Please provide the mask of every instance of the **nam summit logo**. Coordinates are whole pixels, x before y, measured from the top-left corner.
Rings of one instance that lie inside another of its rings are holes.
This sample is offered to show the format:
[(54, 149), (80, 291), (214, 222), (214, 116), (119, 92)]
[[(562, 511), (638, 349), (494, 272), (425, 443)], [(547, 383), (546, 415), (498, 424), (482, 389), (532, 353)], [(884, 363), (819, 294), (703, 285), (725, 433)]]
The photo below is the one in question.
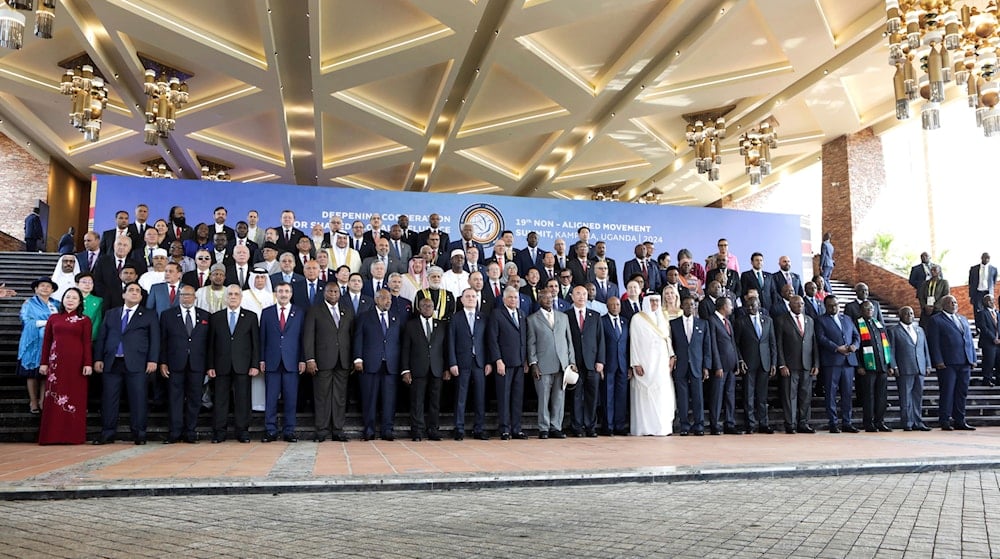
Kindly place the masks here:
[(467, 207), (463, 212), (460, 219), (460, 223), (470, 223), (473, 227), (473, 239), (478, 242), (484, 245), (485, 248), (490, 248), (504, 229), (504, 222), (501, 213), (494, 207), (488, 204), (480, 203)]

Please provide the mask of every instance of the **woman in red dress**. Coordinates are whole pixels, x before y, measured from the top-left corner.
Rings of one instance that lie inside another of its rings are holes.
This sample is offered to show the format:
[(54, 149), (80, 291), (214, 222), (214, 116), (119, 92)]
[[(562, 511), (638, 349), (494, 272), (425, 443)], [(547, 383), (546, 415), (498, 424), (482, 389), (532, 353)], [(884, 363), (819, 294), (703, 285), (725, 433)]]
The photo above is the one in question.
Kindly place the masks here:
[(82, 444), (86, 442), (87, 388), (87, 378), (92, 372), (92, 327), (90, 319), (83, 314), (83, 296), (80, 290), (74, 287), (64, 292), (62, 311), (49, 317), (45, 327), (39, 371), (46, 379), (43, 401), (39, 444)]

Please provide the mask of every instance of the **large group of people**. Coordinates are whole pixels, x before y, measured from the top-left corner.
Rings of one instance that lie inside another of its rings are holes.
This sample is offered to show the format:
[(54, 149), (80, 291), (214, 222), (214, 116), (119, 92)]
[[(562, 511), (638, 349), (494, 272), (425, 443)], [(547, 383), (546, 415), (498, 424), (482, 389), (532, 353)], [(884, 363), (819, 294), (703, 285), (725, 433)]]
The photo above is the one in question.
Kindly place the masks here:
[[(887, 377), (899, 382), (903, 430), (926, 430), (921, 410), (923, 377), (936, 369), (941, 382), (940, 428), (973, 429), (965, 420), (964, 403), (975, 354), (968, 325), (935, 264), (916, 285), (921, 304), (919, 326), (912, 308), (903, 307), (900, 324), (886, 329), (877, 303), (862, 283), (843, 311), (827, 289), (834, 247), (826, 234), (821, 272), (805, 283), (782, 254), (775, 272), (764, 271), (764, 254), (754, 253), (744, 271), (725, 238), (701, 264), (688, 249), (656, 254), (653, 241), (635, 244), (633, 257), (619, 265), (584, 226), (573, 240), (557, 239), (550, 250), (539, 246), (539, 234), (528, 233), (523, 249), (507, 230), (488, 248), (475, 239), (471, 224), (462, 224), (453, 240), (431, 213), (427, 230), (412, 231), (406, 214), (387, 227), (378, 211), (348, 225), (334, 214), (327, 227), (297, 228), (294, 211), (280, 211), (278, 226), (264, 227), (256, 210), (232, 226), (226, 207), (216, 208), (210, 220), (190, 226), (183, 207), (174, 206), (165, 218), (149, 223), (149, 209), (141, 203), (133, 213), (118, 211), (112, 230), (85, 233), (83, 251), (61, 256), (52, 275), (32, 283), (33, 296), (23, 305), (18, 373), (27, 378), (30, 411), (43, 414), (39, 443), (85, 442), (88, 377), (99, 376), (102, 429), (94, 444), (115, 442), (123, 393), (128, 404), (132, 441), (146, 444), (149, 406), (168, 409), (169, 425), (164, 443), (198, 442), (197, 421), (203, 408), (211, 408), (211, 442), (250, 441), (251, 412), (264, 412), (263, 441), (296, 441), (296, 411), (309, 402), (315, 414), (315, 440), (348, 441), (344, 418), (356, 389), (365, 439), (394, 440), (398, 392), (409, 398), (410, 439), (442, 439), (441, 407), (454, 410), (453, 438), (490, 439), (485, 422), (487, 406), (494, 400), (499, 439), (524, 439), (525, 386), (534, 386), (539, 439), (572, 437), (775, 433), (768, 419), (768, 386), (779, 385), (786, 433), (814, 433), (810, 406), (815, 382), (823, 386), (830, 432), (858, 432), (851, 415), (856, 384), (866, 432), (891, 431), (885, 416)], [(988, 345), (1000, 345), (991, 283), (986, 293), (975, 295)], [(741, 387), (745, 418), (737, 417), (737, 386)], [(990, 380), (996, 379), (996, 348)]]

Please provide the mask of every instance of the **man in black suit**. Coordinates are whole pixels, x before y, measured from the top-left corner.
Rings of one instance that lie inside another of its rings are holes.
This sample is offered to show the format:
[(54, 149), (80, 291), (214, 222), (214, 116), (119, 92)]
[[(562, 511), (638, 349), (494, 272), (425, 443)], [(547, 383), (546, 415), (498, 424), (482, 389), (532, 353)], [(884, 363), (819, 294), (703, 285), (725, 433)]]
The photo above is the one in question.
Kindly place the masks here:
[(205, 250), (198, 250), (195, 256), (195, 269), (184, 273), (181, 281), (186, 285), (190, 285), (196, 289), (209, 285), (210, 281), (211, 255), (209, 251)]
[(927, 252), (923, 252), (920, 256), (921, 262), (911, 268), (908, 280), (909, 284), (918, 292), (923, 284), (931, 279), (931, 268), (933, 265)]
[(621, 314), (626, 322), (630, 321), (633, 316), (641, 312), (641, 303), (642, 295), (639, 281), (633, 280), (626, 283), (626, 294), (621, 300), (622, 309)]
[(758, 252), (754, 252), (751, 257), (751, 269), (744, 271), (740, 276), (740, 286), (743, 291), (751, 287), (756, 287), (760, 303), (760, 308), (769, 311), (773, 305), (773, 295), (774, 291), (773, 280), (770, 272), (767, 272), (762, 269), (764, 259), (762, 253)]
[(121, 270), (127, 265), (131, 265), (135, 270), (137, 278), (146, 272), (146, 266), (141, 262), (136, 262), (130, 257), (131, 241), (129, 237), (119, 237), (114, 241), (112, 250), (101, 255), (96, 262), (93, 272), (95, 284), (94, 291), (96, 295), (106, 299), (113, 294), (120, 295), (123, 286), (121, 282)]
[(185, 210), (180, 206), (172, 206), (167, 220), (168, 230), (164, 240), (168, 243), (178, 240), (182, 242), (189, 239), (193, 238), (193, 230), (186, 222)]
[(197, 420), (201, 402), (206, 366), (206, 355), (208, 343), (210, 312), (195, 307), (195, 289), (188, 285), (182, 285), (179, 290), (179, 306), (163, 312), (160, 316), (161, 346), (159, 373), (168, 381), (169, 409), (169, 432), (165, 444), (177, 443), (183, 437), (184, 443), (197, 443)]
[(879, 303), (869, 299), (869, 288), (865, 283), (860, 282), (855, 285), (856, 300), (846, 303), (842, 312), (857, 324), (857, 320), (862, 317), (862, 304), (869, 301), (873, 304), (874, 312), (874, 317), (880, 324), (884, 324)]
[[(573, 307), (565, 312), (569, 320), (569, 327), (575, 354), (575, 362), (579, 376), (574, 392), (571, 410), (571, 431), (577, 436), (597, 437), (597, 409), (599, 398), (599, 387), (604, 378), (604, 367), (606, 352), (603, 326), (600, 313), (587, 308), (588, 294), (587, 288), (583, 286), (575, 286), (572, 293)], [(587, 246), (584, 242), (577, 246)]]
[(123, 306), (114, 308), (107, 312), (98, 334), (95, 346), (94, 372), (103, 374), (101, 406), (102, 428), (101, 434), (94, 444), (106, 444), (114, 442), (117, 431), (121, 392), (124, 385), (129, 404), (131, 434), (136, 445), (146, 444), (147, 416), (147, 378), (150, 373), (155, 373), (160, 352), (160, 331), (155, 311), (141, 307), (142, 290), (138, 283), (132, 282), (125, 286)]
[(225, 285), (238, 285), (243, 290), (249, 289), (250, 283), (250, 275), (252, 270), (251, 255), (249, 247), (241, 245), (238, 245), (232, 248), (232, 262), (226, 266), (226, 274)]
[(463, 223), (460, 230), (461, 238), (452, 242), (447, 245), (447, 252), (450, 254), (453, 249), (462, 249), (464, 253), (467, 248), (473, 247), (478, 249), (480, 255), (485, 255), (485, 249), (483, 245), (474, 239), (474, 229), (472, 223)]
[(397, 224), (401, 229), (401, 238), (411, 247), (411, 254), (415, 255), (419, 253), (419, 249), (421, 245), (418, 244), (418, 234), (409, 228), (409, 219), (407, 215), (402, 214), (397, 217)]
[(782, 390), (785, 433), (789, 434), (800, 433), (816, 433), (809, 424), (811, 413), (812, 385), (819, 372), (819, 350), (816, 340), (814, 319), (803, 311), (803, 298), (793, 294), (790, 302), (791, 312), (779, 315), (774, 320), (777, 354), (777, 362)]
[(84, 250), (76, 253), (76, 256), (80, 272), (93, 272), (100, 254), (100, 238), (95, 231), (89, 231), (83, 236)]
[(354, 249), (358, 254), (362, 260), (375, 254), (375, 249), (374, 244), (370, 237), (366, 235), (364, 223), (359, 220), (352, 221), (351, 234), (348, 244), (349, 248)]
[(541, 256), (542, 264), (538, 268), (540, 276), (540, 281), (544, 283), (551, 279), (558, 279), (558, 277), (560, 270), (556, 264), (554, 254), (550, 252), (546, 252)]
[[(409, 320), (403, 329), (400, 355), (403, 382), (410, 386), (410, 404), (411, 436), (413, 441), (421, 441), (426, 431), (427, 438), (433, 441), (440, 441), (439, 420), (442, 378), (446, 371), (445, 358), (448, 323), (434, 319), (434, 303), (429, 299), (419, 299), (418, 308), (419, 315)], [(425, 424), (425, 402), (427, 410), (427, 420)]]
[(711, 280), (706, 287), (706, 297), (699, 303), (698, 312), (698, 317), (706, 320), (710, 319), (717, 309), (716, 302), (720, 299), (727, 298), (723, 296), (724, 290), (723, 286), (717, 281)]
[(213, 215), (214, 223), (209, 224), (209, 232), (213, 239), (215, 234), (224, 233), (227, 240), (225, 244), (228, 244), (229, 240), (235, 239), (235, 232), (232, 228), (225, 224), (228, 213), (225, 207), (221, 206), (214, 209)]
[(572, 286), (582, 286), (590, 281), (592, 264), (589, 258), (589, 247), (585, 242), (579, 241), (574, 246), (574, 257), (570, 258), (567, 263), (567, 267), (572, 275)]
[(626, 435), (629, 431), (627, 417), (630, 361), (629, 340), (629, 323), (621, 313), (622, 305), (618, 296), (610, 296), (607, 301), (608, 314), (602, 317), (605, 342), (605, 360), (604, 381), (601, 386), (601, 408), (604, 414), (604, 432), (609, 435)]
[(439, 241), (439, 245), (435, 249), (440, 253), (444, 247), (450, 246), (450, 239), (448, 233), (440, 229), (440, 225), (441, 219), (438, 213), (433, 213), (428, 217), (429, 227), (417, 235), (416, 245), (413, 251), (418, 252), (421, 247), (425, 245), (430, 246), (430, 234), (437, 233)]
[(635, 258), (625, 262), (623, 270), (623, 277), (627, 280), (638, 274), (642, 276), (644, 281), (643, 291), (647, 293), (659, 293), (659, 271), (647, 258), (645, 245), (641, 244), (635, 245), (634, 250)]
[(543, 257), (546, 252), (538, 247), (538, 233), (533, 231), (528, 233), (526, 238), (527, 242), (527, 246), (516, 253), (514, 260), (518, 268), (518, 274), (523, 278), (529, 269), (534, 268), (538, 269), (543, 268)]
[(490, 314), (487, 342), (490, 361), (495, 365), (496, 374), (495, 378), (498, 409), (498, 423), (501, 440), (508, 440), (512, 437), (519, 439), (527, 439), (521, 428), (522, 404), (525, 372), (527, 365), (527, 327), (525, 314), (519, 309), (520, 295), (516, 287), (507, 287), (503, 292), (503, 305)]
[(381, 439), (387, 441), (395, 440), (394, 425), (396, 390), (400, 368), (400, 343), (405, 317), (396, 315), (390, 311), (392, 301), (390, 292), (384, 288), (375, 295), (375, 307), (358, 315), (356, 323), (353, 344), (354, 370), (361, 375), (361, 384), (363, 431), (363, 440), (373, 440), (375, 436), (375, 423), (379, 400), (381, 400)]
[(212, 314), (209, 320), (210, 332), (207, 359), (207, 375), (215, 380), (215, 394), (212, 443), (224, 442), (226, 435), (230, 396), (233, 392), (235, 432), (240, 443), (250, 443), (249, 431), (251, 411), (251, 397), (250, 378), (259, 375), (260, 349), (258, 319), (256, 313), (240, 308), (243, 293), (237, 285), (226, 286), (226, 308)]
[(817, 291), (817, 287), (815, 283), (810, 281), (804, 285), (803, 308), (804, 313), (815, 321), (820, 316), (825, 313), (822, 301), (816, 298)]
[(147, 204), (141, 203), (134, 208), (135, 216), (135, 221), (129, 225), (130, 234), (135, 238), (142, 239), (148, 229), (153, 229), (153, 227), (148, 221), (149, 210)]
[(727, 267), (725, 259), (716, 259), (717, 268), (706, 270), (708, 279), (714, 279), (722, 285), (725, 296), (729, 297), (735, 301), (739, 299), (743, 293), (740, 281), (739, 273)]
[(282, 211), (280, 217), (281, 225), (277, 228), (278, 232), (278, 238), (275, 242), (279, 249), (279, 253), (290, 252), (294, 254), (298, 243), (299, 239), (307, 237), (304, 232), (294, 226), (295, 219), (295, 215), (293, 211), (287, 209)]
[(355, 314), (350, 304), (340, 299), (340, 288), (335, 281), (324, 285), (322, 301), (315, 304), (307, 310), (303, 330), (303, 354), (306, 364), (306, 372), (314, 377), (314, 394), (316, 441), (323, 442), (328, 437), (345, 443), (348, 439), (344, 433), (347, 401), (347, 383), (352, 366), (351, 347), (351, 332)]
[(1000, 331), (998, 326), (998, 315), (993, 295), (985, 294), (981, 302), (982, 308), (976, 313), (975, 320), (978, 337), (978, 344), (982, 354), (982, 383), (989, 386), (993, 386), (1000, 382)]
[(732, 301), (726, 297), (718, 297), (715, 302), (716, 310), (707, 319), (713, 339), (712, 372), (710, 379), (711, 392), (710, 399), (711, 434), (718, 435), (723, 433), (736, 435), (743, 434), (735, 426), (735, 378), (741, 373), (739, 365), (742, 360), (735, 338), (735, 333), (729, 318), (732, 313)]
[(124, 237), (128, 238), (132, 240), (131, 250), (132, 245), (138, 246), (141, 242), (141, 238), (134, 234), (129, 225), (129, 212), (120, 209), (115, 215), (116, 228), (107, 230), (102, 233), (99, 248), (102, 254), (108, 254), (112, 252), (116, 239)]
[[(713, 357), (712, 348), (713, 339), (707, 321), (697, 317), (696, 310), (697, 303), (691, 295), (687, 294), (681, 301), (683, 315), (670, 321), (671, 341), (676, 359), (672, 373), (675, 390), (680, 428), (679, 435), (685, 436), (691, 433), (697, 436), (704, 435), (704, 381), (708, 380)], [(689, 419), (689, 409), (692, 415)]]
[(457, 308), (454, 296), (451, 292), (443, 288), (442, 283), (443, 271), (439, 268), (435, 266), (428, 269), (427, 273), (428, 287), (418, 291), (414, 299), (414, 303), (418, 306), (421, 299), (428, 298), (432, 300), (434, 304), (434, 318), (441, 320), (448, 320)]
[(772, 279), (774, 287), (773, 294), (774, 304), (778, 304), (778, 299), (781, 298), (781, 289), (784, 285), (788, 284), (792, 285), (793, 294), (803, 296), (804, 293), (800, 276), (796, 273), (791, 271), (791, 259), (787, 256), (781, 256), (779, 259), (779, 271), (772, 274)]
[(735, 322), (736, 341), (742, 360), (740, 366), (744, 375), (745, 410), (747, 418), (747, 433), (757, 432), (771, 434), (775, 431), (768, 425), (767, 406), (767, 395), (769, 379), (776, 375), (776, 342), (772, 319), (761, 312), (759, 298), (751, 297), (746, 300), (745, 312)]
[(355, 317), (357, 317), (374, 307), (374, 299), (362, 293), (364, 281), (360, 273), (353, 273), (349, 275), (348, 284), (348, 289), (346, 294), (344, 294), (345, 303), (351, 307)]
[(319, 280), (319, 265), (315, 260), (311, 260), (305, 264), (303, 271), (303, 281), (292, 282), (292, 303), (303, 308), (307, 308), (319, 302), (323, 297), (322, 293), (324, 289), (325, 283)]
[(254, 241), (248, 237), (249, 231), (249, 225), (244, 221), (238, 221), (235, 230), (236, 237), (230, 243), (230, 253), (237, 246), (245, 246), (249, 251), (249, 263), (254, 264), (263, 261), (263, 255), (261, 251), (261, 247)]
[(373, 213), (370, 218), (370, 228), (363, 233), (363, 237), (371, 246), (376, 247), (378, 239), (387, 239), (388, 237), (387, 233), (382, 228), (382, 216), (378, 213)]
[(888, 405), (887, 398), (887, 377), (894, 372), (894, 363), (886, 330), (882, 322), (875, 318), (874, 306), (870, 300), (866, 300), (861, 306), (861, 315), (855, 322), (859, 330), (861, 342), (856, 352), (858, 363), (856, 381), (860, 387), (859, 396), (862, 402), (864, 420), (863, 424), (866, 432), (891, 432), (892, 430), (885, 422), (885, 413)]
[(618, 285), (618, 273), (616, 261), (612, 258), (606, 256), (606, 243), (603, 241), (597, 241), (594, 245), (594, 249), (590, 259), (594, 262), (606, 262), (608, 267), (608, 277), (612, 284)]
[(449, 369), (444, 378), (454, 378), (458, 382), (455, 392), (455, 440), (464, 440), (465, 413), (469, 387), (472, 386), (474, 419), (473, 436), (481, 441), (489, 438), (484, 429), (485, 415), (485, 388), (486, 378), (492, 371), (492, 364), (488, 361), (486, 340), (487, 320), (488, 315), (476, 310), (477, 297), (475, 289), (469, 288), (463, 291), (460, 299), (462, 308), (448, 323), (448, 342), (447, 364)]
[(212, 257), (212, 263), (227, 266), (233, 262), (231, 250), (229, 248), (229, 237), (224, 233), (214, 233), (212, 248), (209, 252)]

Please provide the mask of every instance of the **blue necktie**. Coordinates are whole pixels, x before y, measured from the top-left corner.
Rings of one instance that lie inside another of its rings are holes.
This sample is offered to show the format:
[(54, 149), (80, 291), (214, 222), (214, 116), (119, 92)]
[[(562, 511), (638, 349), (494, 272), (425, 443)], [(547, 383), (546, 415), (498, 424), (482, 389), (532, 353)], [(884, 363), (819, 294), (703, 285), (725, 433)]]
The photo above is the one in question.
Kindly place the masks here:
[(388, 327), (386, 318), (386, 314), (384, 312), (380, 312), (380, 320), (382, 328), (383, 333), (384, 335), (387, 331)]
[(753, 317), (753, 322), (754, 328), (758, 338), (760, 338), (761, 334), (761, 326), (759, 316), (755, 315)]
[(316, 287), (314, 282), (310, 282), (309, 284), (309, 288), (308, 297), (310, 303), (313, 302), (315, 295), (316, 291)]
[(236, 311), (230, 311), (229, 316), (229, 321), (228, 321), (230, 333), (233, 334), (235, 330), (236, 322)]
[[(125, 308), (124, 311), (121, 322), (121, 331), (123, 335), (128, 325), (129, 316), (131, 309)], [(124, 354), (123, 345), (123, 341), (124, 340), (120, 341), (116, 351), (116, 356), (123, 356)]]

